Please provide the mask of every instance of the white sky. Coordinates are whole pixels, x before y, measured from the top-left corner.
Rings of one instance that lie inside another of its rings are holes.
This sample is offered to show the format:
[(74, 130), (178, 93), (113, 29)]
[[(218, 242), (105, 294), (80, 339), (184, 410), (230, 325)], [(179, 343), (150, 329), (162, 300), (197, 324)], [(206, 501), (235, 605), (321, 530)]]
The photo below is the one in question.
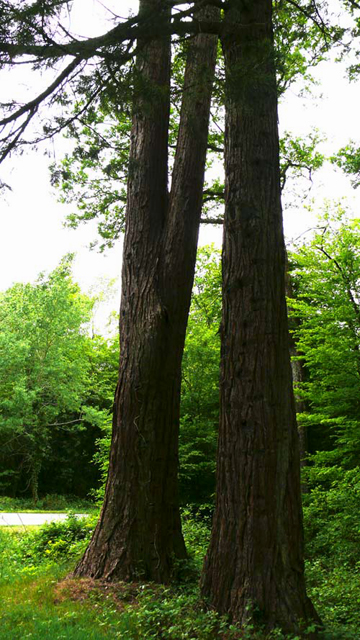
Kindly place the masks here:
[[(0, 290), (8, 287), (15, 281), (33, 281), (40, 271), (53, 269), (66, 252), (77, 252), (74, 275), (84, 290), (95, 284), (97, 279), (106, 276), (113, 278), (120, 276), (121, 262), (121, 240), (105, 257), (87, 249), (89, 242), (95, 238), (95, 226), (84, 225), (76, 231), (63, 229), (62, 224), (66, 214), (72, 211), (73, 207), (57, 203), (57, 194), (50, 188), (48, 167), (49, 159), (44, 154), (44, 149), (40, 148), (37, 153), (32, 153), (11, 159), (4, 168), (1, 176), (12, 185), (13, 191), (7, 193), (0, 205)], [(325, 152), (331, 154), (347, 143), (350, 138), (360, 141), (359, 109), (360, 101), (360, 82), (350, 84), (344, 76), (345, 66), (327, 62), (318, 67), (315, 74), (321, 85), (315, 92), (324, 94), (322, 99), (299, 98), (296, 94), (296, 88), (290, 90), (280, 107), (280, 130), (289, 130), (297, 135), (306, 134), (315, 126), (328, 137), (328, 142), (324, 147)], [(311, 194), (318, 208), (324, 198), (337, 199), (348, 198), (351, 208), (360, 210), (360, 195), (351, 188), (349, 180), (339, 171), (328, 165), (315, 176)], [(100, 18), (101, 9), (98, 0), (75, 0), (71, 21), (68, 26), (80, 34), (94, 35), (105, 30)], [(285, 212), (285, 230), (288, 238), (294, 238), (314, 224), (314, 219), (302, 208)], [(201, 233), (201, 243), (215, 242), (221, 245), (221, 230), (212, 231), (208, 226)], [(121, 0), (121, 15), (126, 17), (129, 7), (136, 11), (136, 2)], [(55, 143), (49, 150), (59, 159), (64, 143)], [(4, 91), (14, 90), (16, 76), (8, 76), (9, 83)], [(119, 6), (119, 0), (104, 0), (106, 5), (114, 8)], [(113, 305), (118, 306), (118, 299)]]

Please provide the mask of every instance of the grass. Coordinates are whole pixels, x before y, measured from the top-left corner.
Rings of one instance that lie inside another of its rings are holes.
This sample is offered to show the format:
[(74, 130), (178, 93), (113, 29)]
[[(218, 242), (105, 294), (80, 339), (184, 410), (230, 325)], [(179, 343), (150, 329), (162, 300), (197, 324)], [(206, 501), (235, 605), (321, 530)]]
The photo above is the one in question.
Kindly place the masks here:
[(0, 496), (0, 513), (8, 513), (12, 512), (19, 513), (66, 513), (69, 511), (75, 511), (79, 513), (92, 513), (99, 509), (94, 502), (87, 500), (78, 498), (74, 496), (63, 496), (54, 494), (52, 495), (47, 495), (38, 500), (36, 504), (29, 498), (12, 498), (5, 496)]
[(53, 640), (63, 638), (70, 640), (80, 640), (117, 636), (113, 634), (109, 636), (109, 616), (103, 608), (100, 615), (94, 606), (84, 606), (83, 600), (74, 600), (65, 595), (61, 598), (57, 598), (57, 590), (58, 580), (64, 577), (64, 568), (58, 569), (51, 567), (45, 574), (35, 578), (28, 576), (18, 581), (0, 589), (3, 606), (1, 636), (2, 640), (14, 640), (26, 638)]

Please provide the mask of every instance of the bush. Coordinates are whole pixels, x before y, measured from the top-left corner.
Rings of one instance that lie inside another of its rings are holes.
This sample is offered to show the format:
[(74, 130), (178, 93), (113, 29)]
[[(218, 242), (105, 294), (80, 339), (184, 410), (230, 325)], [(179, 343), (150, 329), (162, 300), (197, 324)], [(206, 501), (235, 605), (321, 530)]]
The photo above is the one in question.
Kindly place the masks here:
[(31, 532), (22, 538), (22, 551), (24, 559), (29, 558), (36, 563), (40, 563), (45, 560), (67, 560), (79, 555), (86, 546), (90, 538), (95, 523), (93, 518), (78, 518), (73, 514), (69, 514), (65, 521), (57, 521), (45, 524), (36, 531)]
[(330, 566), (349, 567), (356, 567), (360, 562), (360, 531), (359, 522), (360, 500), (360, 468), (345, 470), (339, 467), (309, 467), (306, 472), (313, 486), (311, 493), (305, 496), (304, 507), (307, 558), (312, 559), (317, 559)]
[(357, 640), (360, 635), (360, 622), (359, 618), (360, 604), (360, 564), (352, 570), (340, 566), (331, 569), (319, 560), (307, 563), (306, 571), (309, 595), (315, 604), (327, 628), (333, 631), (326, 634), (324, 638), (353, 638)]

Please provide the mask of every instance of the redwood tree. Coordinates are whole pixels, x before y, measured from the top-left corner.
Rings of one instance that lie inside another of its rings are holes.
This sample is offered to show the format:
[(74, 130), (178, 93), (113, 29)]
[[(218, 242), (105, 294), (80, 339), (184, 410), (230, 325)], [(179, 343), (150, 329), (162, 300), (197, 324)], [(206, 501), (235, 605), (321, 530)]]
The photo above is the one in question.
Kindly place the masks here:
[[(138, 41), (139, 53), (137, 59), (138, 92), (135, 98), (129, 170), (126, 228), (123, 256), (122, 293), (120, 316), (120, 364), (119, 381), (115, 398), (112, 441), (109, 472), (104, 503), (99, 521), (87, 551), (75, 570), (75, 575), (129, 580), (140, 575), (151, 580), (165, 582), (171, 578), (173, 559), (186, 557), (180, 522), (177, 485), (179, 409), (182, 355), (192, 287), (201, 209), (211, 92), (216, 58), (217, 36), (197, 35), (188, 49), (181, 116), (171, 190), (168, 195), (168, 128), (170, 104), (170, 38)], [(140, 11), (158, 9), (158, 20), (168, 21), (169, 14), (161, 0), (141, 0)], [(210, 8), (200, 10), (216, 18), (219, 10)]]
[(222, 40), (226, 70), (226, 119), (225, 152), (226, 190), (223, 255), (223, 298), (221, 376), (221, 404), (217, 470), (217, 494), (210, 546), (206, 557), (202, 579), (202, 593), (219, 612), (244, 625), (250, 621), (261, 622), (269, 629), (278, 625), (286, 631), (299, 632), (301, 625), (318, 618), (306, 594), (304, 578), (302, 513), (301, 506), (299, 450), (292, 385), (285, 297), (285, 259), (280, 192), (277, 98), (272, 25), (272, 0), (229, 0), (225, 12)]

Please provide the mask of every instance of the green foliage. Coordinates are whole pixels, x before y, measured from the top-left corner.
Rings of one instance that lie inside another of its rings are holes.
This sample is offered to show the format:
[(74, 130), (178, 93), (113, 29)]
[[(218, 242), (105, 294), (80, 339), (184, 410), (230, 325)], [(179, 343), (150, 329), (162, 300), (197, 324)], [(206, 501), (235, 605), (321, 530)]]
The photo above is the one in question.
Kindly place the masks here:
[(0, 528), (0, 560), (2, 560), (0, 568), (0, 584), (6, 584), (9, 580), (20, 579), (27, 576), (38, 576), (50, 570), (52, 566), (69, 566), (69, 561), (74, 562), (84, 552), (96, 522), (96, 516), (80, 518), (71, 513), (65, 520), (51, 522), (38, 527), (20, 529), (9, 527)]
[(182, 508), (181, 512), (182, 520), (182, 530), (189, 556), (184, 565), (184, 570), (179, 572), (180, 577), (180, 581), (187, 581), (187, 575), (191, 576), (192, 581), (199, 579), (203, 562), (210, 540), (210, 529), (211, 523), (209, 515), (213, 509), (213, 504), (208, 504), (194, 509), (193, 505)]
[(180, 465), (179, 475), (182, 501), (186, 503), (206, 503), (211, 501), (215, 490), (215, 461), (218, 421), (219, 417), (219, 371), (220, 343), (219, 330), (221, 318), (221, 278), (220, 253), (212, 246), (200, 248), (198, 255), (192, 299), (182, 366), (182, 385), (180, 443), (179, 453)]
[[(54, 164), (50, 167), (52, 184), (60, 189), (60, 201), (64, 203), (76, 202), (77, 211), (67, 216), (67, 226), (76, 229), (81, 222), (97, 219), (99, 236), (103, 241), (100, 247), (100, 252), (111, 245), (124, 229), (126, 198), (126, 183), (127, 179), (131, 121), (128, 108), (121, 110), (117, 104), (109, 115), (110, 94), (107, 100), (103, 97), (98, 104), (87, 110), (79, 122), (74, 122), (68, 131), (67, 137), (72, 138), (76, 144), (71, 154), (67, 153), (58, 166)], [(81, 111), (84, 105), (80, 103), (73, 108)]]
[(346, 566), (339, 565), (331, 569), (319, 559), (307, 564), (306, 569), (308, 592), (328, 629), (324, 634), (324, 639), (335, 640), (355, 639), (359, 636), (360, 628), (359, 617), (360, 595), (360, 568), (350, 569)]
[(108, 474), (110, 450), (112, 433), (112, 426), (109, 421), (103, 428), (101, 437), (96, 440), (96, 451), (93, 457), (93, 461), (99, 470), (100, 471), (101, 483), (99, 487), (92, 490), (91, 494), (98, 504), (102, 504), (105, 494), (106, 481)]
[(299, 320), (294, 333), (298, 352), (308, 372), (308, 376), (301, 393), (310, 406), (310, 411), (300, 416), (300, 420), (308, 427), (311, 451), (318, 449), (333, 449), (335, 440), (342, 465), (349, 468), (360, 464), (359, 449), (360, 427), (359, 416), (360, 366), (359, 353), (360, 317), (359, 295), (360, 287), (360, 256), (359, 221), (350, 218), (340, 206), (333, 210), (328, 206), (316, 232), (310, 240), (290, 256), (293, 266), (292, 274), (296, 299), (291, 301), (291, 313)]
[(0, 425), (3, 447), (14, 453), (26, 471), (35, 497), (37, 493), (37, 481), (43, 460), (49, 453), (49, 432), (56, 422), (66, 422), (58, 416), (79, 412), (85, 392), (88, 368), (86, 359), (82, 357), (86, 340), (86, 323), (90, 320), (91, 301), (82, 296), (77, 286), (72, 282), (70, 273), (72, 257), (66, 257), (60, 266), (48, 276), (41, 275), (35, 285), (15, 285), (0, 296), (0, 324), (1, 328), (0, 347)]
[[(325, 16), (326, 3), (322, 2), (307, 5), (305, 12), (299, 10), (300, 5), (280, 1), (274, 3), (274, 14), (273, 19), (274, 25), (277, 78), (279, 95), (283, 94), (290, 85), (300, 78), (305, 92), (313, 81), (310, 74), (310, 70), (325, 58), (328, 51), (344, 34), (344, 30), (336, 25), (330, 25)], [(319, 19), (323, 21), (319, 29)]]
[(0, 5), (1, 28), (0, 33), (2, 39), (7, 39), (11, 42), (17, 42), (23, 45), (32, 43), (39, 40), (40, 34), (43, 34), (45, 25), (47, 22), (51, 24), (52, 19), (58, 17), (62, 9), (69, 6), (69, 0), (38, 0), (34, 2), (30, 2), (25, 0), (15, 0), (11, 2), (6, 2), (3, 0)]
[(359, 410), (360, 385), (359, 348), (360, 322), (360, 250), (359, 221), (349, 216), (341, 206), (327, 204), (318, 226), (306, 243), (296, 248), (290, 257), (295, 300), (291, 299), (290, 312), (297, 320), (294, 333), (298, 354), (305, 366), (306, 378), (300, 390), (309, 410), (298, 416), (303, 428), (307, 428), (310, 452), (308, 463), (303, 472), (308, 492), (304, 496), (304, 511), (309, 592), (324, 621), (334, 631), (324, 636), (331, 638), (353, 638), (359, 633), (360, 535), (358, 515), (360, 508), (360, 433)]
[(324, 157), (318, 150), (318, 144), (323, 140), (318, 131), (314, 130), (306, 138), (296, 137), (292, 137), (290, 133), (286, 132), (280, 140), (280, 159), (281, 189), (283, 191), (289, 180), (296, 181), (296, 188), (292, 192), (293, 200), (297, 201), (299, 197), (299, 179), (311, 181), (313, 173), (323, 165)]
[(342, 169), (346, 175), (351, 176), (351, 181), (354, 188), (357, 188), (360, 184), (360, 149), (355, 141), (350, 141), (347, 145), (339, 150), (337, 154), (332, 157), (331, 161)]
[(73, 514), (67, 517), (65, 521), (56, 521), (45, 524), (35, 531), (31, 531), (27, 537), (23, 537), (21, 547), (21, 552), (24, 558), (29, 558), (34, 565), (35, 565), (47, 560), (57, 561), (60, 560), (65, 561), (80, 556), (81, 552), (85, 549), (94, 527), (95, 518), (79, 518)]
[(333, 466), (329, 466), (329, 456), (326, 457), (324, 466), (321, 466), (322, 452), (310, 458), (310, 466), (305, 471), (306, 477), (312, 489), (310, 494), (304, 497), (304, 508), (306, 521), (307, 557), (314, 561), (322, 559), (328, 567), (340, 567), (352, 569), (360, 569), (360, 529), (359, 525), (360, 491), (360, 468), (345, 470), (336, 464), (336, 456), (337, 452), (335, 449), (333, 459)]
[[(0, 484), (7, 491), (26, 490), (30, 487), (34, 501), (38, 501), (39, 481), (56, 493), (59, 489), (51, 482), (54, 475), (65, 491), (73, 491), (72, 478), (79, 459), (91, 458), (94, 441), (107, 421), (112, 404), (109, 387), (115, 390), (118, 364), (118, 347), (115, 341), (108, 341), (98, 336), (90, 338), (89, 332), (91, 315), (94, 301), (83, 294), (71, 276), (72, 256), (67, 256), (50, 275), (41, 274), (35, 284), (16, 284), (0, 295), (0, 434), (2, 469)], [(78, 489), (86, 493), (85, 485), (89, 481), (84, 474), (78, 481)]]

